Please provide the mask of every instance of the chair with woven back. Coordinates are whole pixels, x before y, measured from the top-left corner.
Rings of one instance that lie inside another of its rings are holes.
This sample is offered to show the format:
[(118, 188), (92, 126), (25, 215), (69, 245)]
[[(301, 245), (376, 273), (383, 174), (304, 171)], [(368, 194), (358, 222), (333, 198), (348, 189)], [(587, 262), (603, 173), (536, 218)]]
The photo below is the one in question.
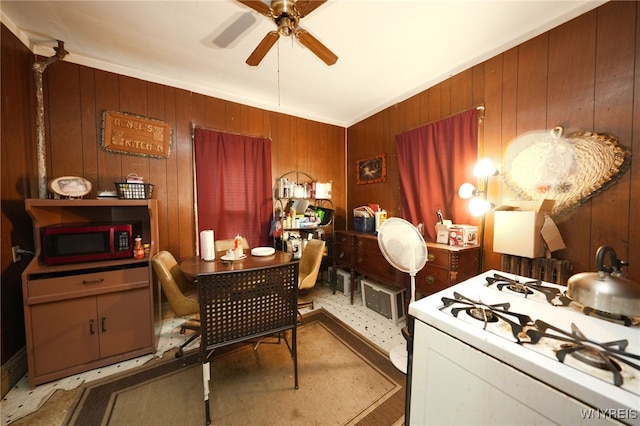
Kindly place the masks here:
[(190, 343), (200, 336), (199, 313), (198, 290), (195, 282), (190, 282), (183, 274), (174, 256), (169, 251), (161, 251), (153, 256), (152, 263), (155, 274), (160, 282), (162, 289), (173, 312), (176, 317), (187, 317), (187, 321), (194, 321), (199, 323), (195, 324), (186, 321), (181, 327), (180, 333), (184, 334), (187, 329), (195, 331), (195, 333), (181, 345), (175, 355), (177, 359), (182, 356), (184, 348)]

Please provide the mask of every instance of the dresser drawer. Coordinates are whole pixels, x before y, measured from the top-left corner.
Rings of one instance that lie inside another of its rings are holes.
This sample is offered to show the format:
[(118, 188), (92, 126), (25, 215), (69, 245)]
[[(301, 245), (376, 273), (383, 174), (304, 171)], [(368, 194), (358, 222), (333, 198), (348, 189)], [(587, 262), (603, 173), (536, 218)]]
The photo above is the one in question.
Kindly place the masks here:
[(446, 249), (441, 248), (432, 246), (428, 246), (428, 265), (433, 265), (448, 268), (450, 267), (450, 261), (451, 251)]
[(336, 235), (335, 238), (336, 244), (339, 244), (351, 246), (353, 245), (353, 234), (346, 232), (336, 231)]
[(451, 285), (451, 276), (449, 270), (431, 265), (426, 265), (416, 276), (416, 291), (424, 296), (429, 295), (444, 289)]
[(357, 235), (355, 237), (355, 245), (358, 250), (362, 249), (363, 250), (373, 252), (380, 252), (380, 249), (378, 243), (377, 237), (373, 236)]
[(409, 281), (409, 275), (398, 270), (389, 263), (379, 251), (375, 252), (358, 249), (356, 251), (356, 258), (354, 264), (354, 269), (362, 274), (380, 281), (386, 284), (402, 288), (407, 288)]
[(336, 245), (336, 250), (335, 261), (338, 263), (347, 265), (351, 266), (352, 258), (353, 246), (350, 244), (347, 245), (338, 243)]
[(147, 266), (141, 267), (76, 274), (52, 278), (28, 280), (28, 293), (29, 303), (42, 302), (56, 300), (63, 298), (78, 297), (138, 287), (147, 286), (149, 282), (149, 270)]

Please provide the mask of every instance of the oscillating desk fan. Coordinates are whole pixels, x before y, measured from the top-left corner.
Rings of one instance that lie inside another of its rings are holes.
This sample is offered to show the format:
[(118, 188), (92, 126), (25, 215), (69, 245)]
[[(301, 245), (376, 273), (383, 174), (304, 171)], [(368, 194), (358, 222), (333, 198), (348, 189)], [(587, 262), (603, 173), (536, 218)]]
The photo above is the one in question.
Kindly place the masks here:
[[(378, 229), (378, 244), (383, 255), (388, 262), (395, 268), (403, 272), (409, 273), (411, 278), (410, 299), (411, 304), (415, 301), (415, 276), (426, 264), (428, 255), (427, 246), (421, 234), (416, 227), (406, 220), (397, 217), (393, 217), (384, 221)], [(392, 348), (390, 352), (390, 358), (395, 367), (406, 374), (407, 362), (408, 357), (405, 343)]]

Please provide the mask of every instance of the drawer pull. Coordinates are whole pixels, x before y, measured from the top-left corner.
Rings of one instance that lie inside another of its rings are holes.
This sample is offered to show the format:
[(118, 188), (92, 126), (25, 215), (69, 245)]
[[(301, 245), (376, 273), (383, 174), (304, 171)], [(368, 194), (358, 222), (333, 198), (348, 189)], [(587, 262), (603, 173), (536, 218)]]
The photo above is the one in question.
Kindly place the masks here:
[(426, 283), (431, 285), (435, 283), (435, 280), (434, 276), (430, 275), (426, 275), (425, 278)]
[(94, 327), (93, 329), (94, 321), (92, 318), (89, 322), (90, 329), (90, 333), (91, 335), (95, 334)]
[(106, 317), (102, 317), (101, 320), (101, 326), (102, 332), (106, 332), (107, 331), (106, 326)]
[(428, 253), (427, 258), (429, 262), (433, 262), (435, 259), (435, 255), (431, 254), (429, 254)]
[(104, 278), (98, 278), (100, 279), (90, 280), (83, 280), (82, 283), (86, 285), (91, 284), (96, 284), (100, 283), (104, 281)]

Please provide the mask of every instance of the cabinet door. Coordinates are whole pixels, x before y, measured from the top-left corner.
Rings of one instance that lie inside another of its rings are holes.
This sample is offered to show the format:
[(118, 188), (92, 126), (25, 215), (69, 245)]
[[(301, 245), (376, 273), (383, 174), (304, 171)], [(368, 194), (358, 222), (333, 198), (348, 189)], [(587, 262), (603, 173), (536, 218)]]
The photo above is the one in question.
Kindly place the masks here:
[(152, 345), (150, 291), (149, 287), (101, 295), (97, 297), (98, 311), (97, 319), (100, 338), (100, 357), (107, 357), (150, 346)]
[(33, 339), (33, 355), (35, 370), (34, 374), (38, 376), (99, 359), (98, 325), (96, 318), (96, 297), (86, 297), (33, 305), (30, 310), (31, 314), (31, 331)]

